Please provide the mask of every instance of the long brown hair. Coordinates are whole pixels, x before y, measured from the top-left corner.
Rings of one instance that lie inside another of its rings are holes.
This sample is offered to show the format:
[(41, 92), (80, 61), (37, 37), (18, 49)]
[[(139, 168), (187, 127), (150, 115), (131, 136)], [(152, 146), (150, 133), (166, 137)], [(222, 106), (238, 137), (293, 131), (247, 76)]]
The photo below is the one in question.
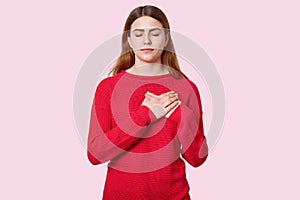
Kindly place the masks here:
[(169, 30), (170, 30), (170, 26), (166, 16), (160, 9), (154, 6), (150, 5), (146, 5), (144, 6), (140, 6), (131, 11), (125, 23), (125, 24), (122, 36), (122, 51), (115, 64), (109, 73), (115, 75), (121, 71), (130, 68), (135, 62), (135, 58), (134, 53), (130, 47), (128, 42), (127, 37), (130, 37), (129, 32), (130, 34), (130, 29), (133, 22), (138, 18), (142, 16), (149, 16), (159, 21), (167, 32), (168, 36), (169, 36), (169, 40), (167, 45), (163, 51), (161, 56), (162, 64), (174, 70), (169, 70), (171, 74), (179, 76), (181, 75), (187, 78), (187, 77), (180, 69), (178, 61), (173, 44)]

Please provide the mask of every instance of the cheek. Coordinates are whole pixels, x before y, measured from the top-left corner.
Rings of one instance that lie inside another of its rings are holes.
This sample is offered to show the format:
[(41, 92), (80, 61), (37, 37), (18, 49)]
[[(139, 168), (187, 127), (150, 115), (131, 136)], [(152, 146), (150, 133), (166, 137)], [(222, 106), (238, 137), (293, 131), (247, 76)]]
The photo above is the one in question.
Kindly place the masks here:
[(164, 38), (159, 37), (157, 38), (153, 38), (152, 41), (152, 46), (155, 47), (163, 47), (164, 45)]
[(143, 39), (141, 38), (137, 38), (139, 39), (132, 39), (131, 42), (134, 49), (138, 48), (143, 46)]

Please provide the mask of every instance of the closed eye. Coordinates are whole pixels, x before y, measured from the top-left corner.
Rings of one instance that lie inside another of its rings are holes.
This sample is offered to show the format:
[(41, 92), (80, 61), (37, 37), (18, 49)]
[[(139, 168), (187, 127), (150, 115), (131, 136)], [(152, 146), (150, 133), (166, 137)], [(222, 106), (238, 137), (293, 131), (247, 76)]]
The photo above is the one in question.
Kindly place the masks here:
[(154, 36), (159, 36), (161, 34), (151, 34)]

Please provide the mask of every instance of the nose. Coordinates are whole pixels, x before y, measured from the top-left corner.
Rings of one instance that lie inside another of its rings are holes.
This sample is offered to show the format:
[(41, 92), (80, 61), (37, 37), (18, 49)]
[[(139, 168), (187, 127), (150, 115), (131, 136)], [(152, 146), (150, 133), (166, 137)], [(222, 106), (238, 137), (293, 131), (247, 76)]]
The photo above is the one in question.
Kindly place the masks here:
[(150, 39), (149, 34), (145, 34), (144, 39), (144, 44), (151, 44), (151, 40)]

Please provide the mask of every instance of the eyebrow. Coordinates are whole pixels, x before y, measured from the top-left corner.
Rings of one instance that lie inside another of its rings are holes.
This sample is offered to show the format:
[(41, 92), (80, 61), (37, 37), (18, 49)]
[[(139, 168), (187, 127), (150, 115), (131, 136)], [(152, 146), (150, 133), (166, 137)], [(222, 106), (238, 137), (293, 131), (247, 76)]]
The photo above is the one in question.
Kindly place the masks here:
[[(138, 31), (144, 31), (146, 29), (137, 29), (139, 28), (135, 29), (134, 28), (133, 32)], [(159, 28), (154, 28), (150, 29), (150, 31), (159, 30), (161, 29)]]

